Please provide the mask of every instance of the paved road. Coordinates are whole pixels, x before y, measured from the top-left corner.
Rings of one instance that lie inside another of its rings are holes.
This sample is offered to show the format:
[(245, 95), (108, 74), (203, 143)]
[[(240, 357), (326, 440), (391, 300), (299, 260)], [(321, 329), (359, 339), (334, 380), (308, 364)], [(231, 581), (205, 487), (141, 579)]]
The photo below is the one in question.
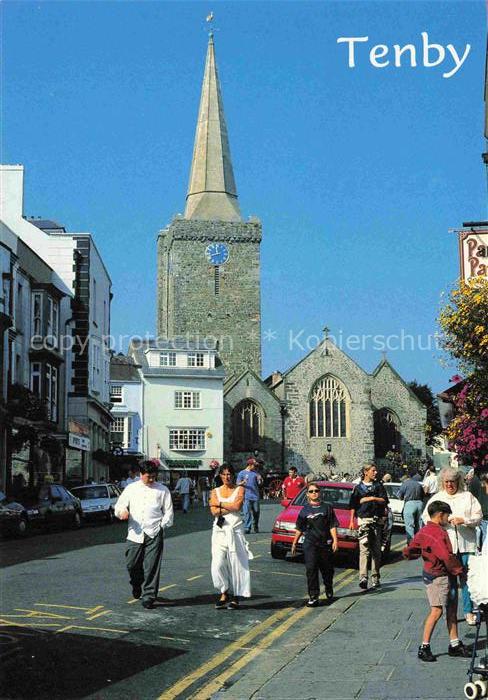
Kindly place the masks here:
[[(177, 513), (175, 526), (168, 531), (157, 607), (150, 611), (143, 610), (139, 602), (132, 599), (124, 564), (125, 525), (88, 525), (81, 530), (34, 535), (22, 541), (14, 540), (1, 542), (0, 557), (4, 567), (1, 592), (0, 653), (7, 669), (0, 681), (0, 698), (57, 698), (138, 699), (209, 697), (215, 687), (225, 686), (226, 678), (238, 673), (278, 639), (299, 629), (310, 611), (302, 606), (306, 590), (302, 562), (276, 561), (269, 556), (270, 527), (280, 506), (270, 503), (262, 508), (262, 533), (248, 537), (255, 557), (252, 563), (253, 598), (236, 611), (216, 611), (213, 606), (215, 596), (210, 577), (210, 518), (201, 508), (187, 514)], [(336, 590), (347, 589), (356, 578), (348, 560), (339, 560), (336, 572)]]

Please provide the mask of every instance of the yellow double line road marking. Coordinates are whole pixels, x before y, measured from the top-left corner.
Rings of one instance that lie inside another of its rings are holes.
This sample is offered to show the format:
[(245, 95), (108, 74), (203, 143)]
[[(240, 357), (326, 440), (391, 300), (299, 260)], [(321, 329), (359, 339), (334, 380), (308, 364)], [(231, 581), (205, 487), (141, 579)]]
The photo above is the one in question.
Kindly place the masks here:
[[(187, 676), (178, 681), (160, 695), (158, 700), (174, 700), (192, 685), (220, 666), (236, 652), (241, 651), (248, 643), (267, 631), (271, 626), (285, 618), (276, 628), (267, 634), (249, 651), (223, 672), (189, 697), (197, 700), (206, 699), (219, 690), (228, 678), (234, 675), (260, 653), (286, 632), (289, 628), (308, 614), (312, 612), (311, 608), (303, 607), (297, 608), (289, 606), (278, 611), (240, 637)], [(336, 590), (340, 590), (353, 580), (357, 574), (356, 570), (347, 569), (339, 574), (335, 578)]]

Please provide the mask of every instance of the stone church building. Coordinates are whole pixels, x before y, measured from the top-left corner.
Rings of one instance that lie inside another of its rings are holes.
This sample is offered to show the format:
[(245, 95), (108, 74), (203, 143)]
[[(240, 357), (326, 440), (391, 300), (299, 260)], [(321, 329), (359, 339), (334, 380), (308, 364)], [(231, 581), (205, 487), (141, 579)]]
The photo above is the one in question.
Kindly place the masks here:
[(185, 213), (176, 217), (158, 236), (157, 320), (159, 337), (166, 339), (180, 338), (215, 343), (226, 373), (224, 392), (224, 454), (226, 460), (238, 465), (253, 452), (267, 464), (279, 467), (294, 463), (302, 473), (322, 470), (324, 454), (335, 458), (335, 472), (357, 472), (364, 462), (375, 458), (380, 461), (389, 449), (401, 451), (406, 458), (425, 455), (424, 428), (427, 410), (385, 358), (372, 374), (368, 374), (327, 338), (292, 368), (263, 380), (261, 374), (260, 244), (262, 237), (261, 222), (253, 217), (245, 222), (240, 212), (216, 62), (213, 37), (210, 33), (196, 132)]

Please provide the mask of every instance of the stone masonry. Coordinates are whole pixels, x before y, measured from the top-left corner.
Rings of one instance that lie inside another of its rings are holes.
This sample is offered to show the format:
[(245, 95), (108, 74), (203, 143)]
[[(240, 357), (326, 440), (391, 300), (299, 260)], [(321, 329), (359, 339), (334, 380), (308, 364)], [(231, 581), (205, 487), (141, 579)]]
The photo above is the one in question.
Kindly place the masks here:
[[(203, 339), (207, 337), (218, 341), (219, 355), (224, 365), (228, 380), (233, 374), (236, 378), (246, 369), (250, 368), (259, 375), (261, 370), (260, 256), (261, 225), (258, 221), (242, 222), (204, 221), (177, 218), (158, 236), (158, 336), (165, 338), (185, 337)], [(213, 242), (225, 243), (229, 250), (229, 259), (225, 264), (218, 266), (218, 271), (207, 261), (205, 253), (206, 247)], [(220, 278), (216, 287), (216, 274)]]

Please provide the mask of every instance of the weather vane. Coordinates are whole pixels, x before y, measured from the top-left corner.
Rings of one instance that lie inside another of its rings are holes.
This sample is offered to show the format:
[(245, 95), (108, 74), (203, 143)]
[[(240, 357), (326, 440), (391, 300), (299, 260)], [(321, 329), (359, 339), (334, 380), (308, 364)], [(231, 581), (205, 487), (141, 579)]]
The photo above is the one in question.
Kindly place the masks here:
[(213, 37), (214, 27), (213, 23), (214, 19), (214, 14), (212, 10), (207, 16), (206, 19), (207, 24), (208, 22), (209, 28), (209, 37)]

